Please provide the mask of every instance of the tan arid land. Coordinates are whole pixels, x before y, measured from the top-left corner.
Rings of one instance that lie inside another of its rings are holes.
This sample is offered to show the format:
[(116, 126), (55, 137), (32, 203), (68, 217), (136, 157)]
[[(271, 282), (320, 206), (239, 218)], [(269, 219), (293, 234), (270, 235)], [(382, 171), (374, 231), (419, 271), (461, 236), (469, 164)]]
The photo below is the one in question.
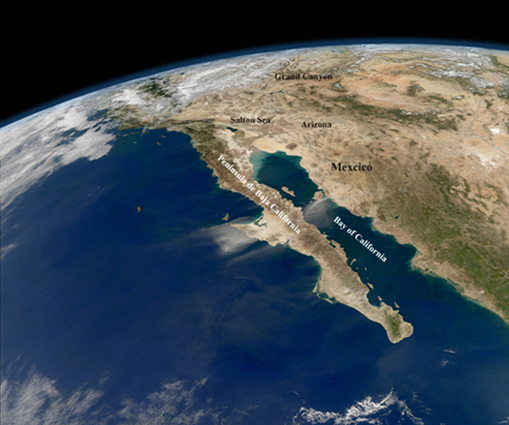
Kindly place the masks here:
[[(220, 161), (220, 156), (249, 182), (254, 182), (249, 156), (252, 151), (281, 152), (302, 157), (301, 164), (328, 198), (359, 216), (373, 217), (374, 227), (380, 232), (394, 235), (399, 242), (415, 246), (419, 252), (412, 262), (414, 267), (447, 279), (467, 297), (493, 311), (509, 323), (509, 52), (429, 46), (340, 46), (327, 48), (295, 50), (275, 54), (233, 59), (190, 69), (186, 72), (173, 71), (143, 83), (136, 83), (113, 95), (109, 114), (127, 127), (165, 128), (190, 134), (194, 145), (217, 177), (221, 187), (242, 193), (265, 208), (262, 222), (247, 224), (231, 223), (248, 234), (273, 244), (284, 243), (303, 254), (313, 256), (323, 270), (316, 290), (337, 301), (356, 309), (385, 328), (391, 341), (397, 342), (411, 335), (412, 327), (396, 310), (382, 302), (380, 309), (371, 305), (366, 298), (369, 289), (346, 263), (346, 256), (340, 247), (333, 248), (318, 230), (304, 221), (302, 211), (283, 199), (279, 192), (255, 182), (257, 187), (269, 200), (267, 205)], [(300, 228), (298, 234), (269, 209), (274, 203)]]

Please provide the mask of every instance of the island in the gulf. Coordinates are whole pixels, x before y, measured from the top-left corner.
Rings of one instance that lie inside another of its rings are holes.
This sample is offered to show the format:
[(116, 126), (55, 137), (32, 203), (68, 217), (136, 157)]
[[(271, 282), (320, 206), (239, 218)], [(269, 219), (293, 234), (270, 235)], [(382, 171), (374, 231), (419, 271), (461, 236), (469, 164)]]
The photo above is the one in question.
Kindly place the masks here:
[[(419, 252), (412, 261), (414, 268), (446, 278), (467, 297), (491, 310), (509, 323), (509, 291), (508, 284), (509, 244), (507, 228), (509, 221), (509, 195), (506, 183), (509, 170), (509, 56), (503, 51), (433, 46), (389, 45), (369, 48), (361, 46), (344, 46), (292, 50), (264, 55), (254, 55), (163, 74), (126, 85), (110, 95), (108, 115), (121, 123), (122, 127), (164, 128), (190, 134), (193, 144), (216, 176), (221, 187), (243, 194), (264, 208), (263, 225), (230, 223), (248, 234), (273, 244), (284, 244), (317, 260), (322, 270), (317, 289), (332, 299), (350, 306), (384, 326), (391, 341), (396, 342), (410, 335), (413, 330), (396, 309), (384, 303), (376, 307), (367, 300), (368, 288), (348, 265), (342, 248), (333, 248), (326, 236), (303, 220), (302, 210), (275, 190), (254, 180), (250, 155), (259, 151), (270, 153), (282, 152), (301, 157), (300, 164), (325, 197), (360, 217), (372, 217), (375, 230), (394, 236), (400, 244), (412, 244)], [(274, 204), (299, 230), (298, 234), (269, 208)], [(245, 181), (225, 167), (220, 159), (225, 159)]]

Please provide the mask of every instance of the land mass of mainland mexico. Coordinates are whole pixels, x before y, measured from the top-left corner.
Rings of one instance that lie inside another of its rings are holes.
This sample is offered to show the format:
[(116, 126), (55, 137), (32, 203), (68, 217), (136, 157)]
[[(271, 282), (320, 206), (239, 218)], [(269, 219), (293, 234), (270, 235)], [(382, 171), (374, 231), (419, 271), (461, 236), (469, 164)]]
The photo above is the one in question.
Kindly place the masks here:
[[(226, 59), (161, 73), (152, 78), (132, 82), (109, 94), (108, 115), (121, 123), (122, 128), (163, 128), (188, 134), (202, 158), (214, 172), (221, 187), (244, 195), (264, 208), (263, 223), (230, 223), (250, 236), (275, 244), (284, 244), (316, 259), (322, 269), (316, 291), (353, 308), (384, 327), (390, 340), (395, 343), (411, 335), (414, 329), (396, 309), (383, 302), (378, 306), (371, 305), (367, 297), (369, 289), (349, 265), (342, 247), (332, 247), (326, 236), (303, 219), (303, 212), (277, 190), (256, 182), (256, 188), (265, 195), (263, 199), (245, 183), (253, 182), (252, 152), (283, 153), (300, 157), (300, 164), (320, 190), (317, 196), (325, 197), (358, 216), (373, 218), (373, 228), (417, 249), (411, 265), (416, 269), (445, 278), (466, 297), (491, 310), (509, 324), (509, 195), (507, 185), (509, 170), (509, 53), (504, 51), (444, 46), (380, 45), (376, 46), (344, 46), (298, 49)], [(269, 208), (276, 204), (286, 217), (286, 222)]]

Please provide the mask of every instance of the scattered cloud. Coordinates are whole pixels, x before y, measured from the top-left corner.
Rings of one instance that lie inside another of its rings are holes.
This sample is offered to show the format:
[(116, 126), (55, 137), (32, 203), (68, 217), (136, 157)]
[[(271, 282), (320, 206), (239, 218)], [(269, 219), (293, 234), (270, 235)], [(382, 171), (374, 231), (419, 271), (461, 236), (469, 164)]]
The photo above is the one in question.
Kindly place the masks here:
[(56, 382), (35, 372), (33, 370), (23, 382), (19, 382), (3, 379), (1, 385), (1, 422), (5, 425), (38, 425), (61, 424), (75, 425), (83, 423), (85, 417), (90, 424), (97, 424), (104, 423), (93, 419), (93, 411), (104, 394), (101, 390), (84, 387), (78, 389), (68, 396), (63, 395), (56, 387)]
[(5, 127), (0, 130), (2, 141), (0, 148), (0, 160), (2, 164), (0, 186), (0, 195), (2, 199), (2, 211), (8, 206), (14, 198), (28, 189), (58, 169), (80, 158), (95, 160), (107, 154), (112, 146), (107, 144), (114, 138), (113, 130), (118, 124), (102, 116), (92, 119), (90, 118), (105, 106), (94, 97), (83, 97), (56, 106), (32, 115)]
[(227, 255), (237, 254), (258, 240), (256, 239), (248, 237), (245, 233), (227, 224), (223, 225), (215, 226), (212, 228), (207, 230), (207, 234), (211, 237), (217, 245), (221, 253)]
[(380, 401), (376, 402), (369, 396), (348, 408), (344, 413), (340, 413), (328, 411), (324, 412), (309, 408), (302, 407), (298, 413), (294, 418), (293, 425), (315, 425), (319, 424), (334, 425), (355, 425), (359, 424), (380, 425), (390, 424), (387, 420), (389, 415), (395, 411), (399, 412), (400, 416), (409, 419), (415, 425), (422, 425), (425, 423), (413, 414), (407, 404), (399, 399), (393, 390), (388, 395), (384, 396)]
[(242, 411), (225, 407), (216, 407), (207, 402), (203, 402), (195, 395), (207, 382), (206, 378), (190, 385), (183, 380), (165, 380), (157, 390), (147, 395), (144, 400), (138, 401), (125, 397), (117, 408), (111, 405), (102, 387), (105, 380), (100, 381), (96, 386), (85, 385), (66, 395), (59, 389), (56, 382), (32, 370), (23, 381), (2, 379), (1, 388), (1, 425), (77, 425), (81, 424), (94, 425), (161, 425), (165, 424), (194, 425), (225, 425), (238, 423), (239, 420), (249, 414), (250, 409)]

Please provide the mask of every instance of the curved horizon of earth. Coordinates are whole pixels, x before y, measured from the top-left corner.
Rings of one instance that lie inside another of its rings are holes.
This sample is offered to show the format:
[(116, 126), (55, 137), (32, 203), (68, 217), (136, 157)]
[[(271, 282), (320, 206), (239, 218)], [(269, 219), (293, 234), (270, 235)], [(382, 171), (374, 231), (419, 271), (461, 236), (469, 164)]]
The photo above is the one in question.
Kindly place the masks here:
[(306, 47), (243, 55), (175, 68), (112, 85), (27, 116), (0, 129), (2, 260), (2, 423), (75, 424), (145, 423), (410, 424), (509, 423), (509, 243), (507, 229), (509, 214), (509, 52), (477, 47), (391, 43)]

